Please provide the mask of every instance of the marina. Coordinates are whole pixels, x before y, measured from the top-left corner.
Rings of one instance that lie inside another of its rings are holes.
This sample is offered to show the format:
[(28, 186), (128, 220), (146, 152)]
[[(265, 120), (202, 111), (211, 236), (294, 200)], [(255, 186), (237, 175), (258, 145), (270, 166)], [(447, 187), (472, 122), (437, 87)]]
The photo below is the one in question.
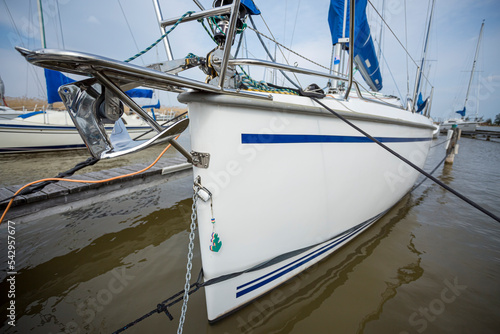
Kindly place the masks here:
[[(253, 0), (214, 0), (210, 7), (194, 0), (189, 9), (179, 4), (164, 17), (159, 0), (151, 1), (161, 37), (140, 51), (122, 3), (118, 3), (138, 51), (132, 57), (114, 56), (88, 48), (47, 48), (44, 15), (52, 15), (57, 35), (63, 31), (59, 8), (47, 10), (42, 0), (36, 1), (42, 49), (23, 42), (13, 47), (27, 66), (44, 72), (48, 105), (41, 110), (1, 121), (0, 238), (5, 241), (0, 260), (6, 266), (0, 277), (3, 332), (78, 333), (124, 332), (233, 333), (352, 333), (495, 332), (498, 328), (500, 260), (499, 225), (499, 147), (497, 127), (478, 128), (479, 116), (469, 125), (464, 110), (480, 101), (470, 97), (485, 23), (483, 18), (460, 119), (450, 119), (438, 126), (434, 119), (435, 101), (442, 103), (444, 89), (434, 86), (432, 40), (436, 22), (436, 0), (429, 0), (426, 10), (412, 6), (410, 22), (419, 16), (408, 41), (406, 13), (395, 30), (388, 25), (394, 9), (380, 11), (368, 0), (326, 0), (321, 35), (321, 55), (313, 61), (309, 51), (293, 52), (273, 35), (261, 9), (269, 10), (268, 3), (259, 8)], [(182, 114), (160, 117), (160, 98), (174, 98), (188, 110)], [(182, 46), (169, 44), (174, 36), (191, 36), (182, 42), (192, 47), (179, 57)], [(38, 117), (41, 125), (24, 132), (24, 122)], [(57, 122), (67, 124), (67, 134), (53, 128)], [(477, 79), (477, 95), (487, 87)], [(405, 44), (394, 32), (405, 30)], [(50, 110), (60, 100), (65, 110)], [(419, 57), (411, 50), (420, 42)], [(195, 24), (202, 34), (189, 33)], [(268, 47), (269, 41), (275, 44), (274, 56)], [(298, 2), (295, 23), (300, 22)], [(74, 144), (87, 150), (73, 150)]]
[(473, 132), (463, 131), (461, 135), (477, 139), (488, 140), (486, 141), (492, 140), (492, 139), (497, 141), (500, 137), (500, 128), (490, 127), (480, 127)]
[[(500, 246), (497, 223), (427, 180), (363, 234), (338, 252), (249, 306), (213, 325), (207, 324), (203, 288), (191, 296), (185, 333), (303, 333), (306, 328), (316, 333), (330, 333), (334, 331), (353, 333), (407, 332), (416, 333), (423, 328), (425, 333), (454, 332), (475, 333), (496, 333), (500, 325), (497, 315), (500, 311), (498, 281), (500, 277)], [(17, 307), (18, 317), (16, 328), (2, 327), (2, 331), (8, 333), (57, 333), (65, 330), (76, 333), (113, 332), (153, 308), (160, 302), (177, 292), (183, 286), (191, 209), (192, 176), (179, 179), (85, 207), (32, 220), (13, 220), (18, 223), (16, 233), (23, 241), (16, 251), (19, 264)], [(460, 151), (453, 165), (439, 168), (434, 175), (456, 189), (467, 194), (492, 211), (498, 213), (500, 181), (498, 170), (500, 147), (499, 143), (461, 138)], [(128, 333), (144, 333), (175, 332), (181, 308), (179, 304), (170, 309), (175, 321), (170, 321), (164, 313), (154, 315), (132, 328)], [(433, 169), (444, 156), (443, 146), (435, 146), (430, 153), (425, 170)], [(193, 269), (196, 276), (201, 266), (199, 248), (195, 247)], [(465, 287), (453, 293), (449, 286)], [(439, 302), (444, 289), (445, 299), (452, 302)], [(3, 280), (0, 287), (4, 292), (7, 282)], [(7, 233), (2, 223), (1, 238)], [(45, 175), (52, 175), (52, 170), (44, 170)], [(440, 144), (441, 138), (433, 141), (433, 145)], [(2, 253), (0, 260), (6, 261), (6, 254)], [(26, 173), (25, 182), (33, 180)], [(116, 276), (126, 278), (117, 282)]]

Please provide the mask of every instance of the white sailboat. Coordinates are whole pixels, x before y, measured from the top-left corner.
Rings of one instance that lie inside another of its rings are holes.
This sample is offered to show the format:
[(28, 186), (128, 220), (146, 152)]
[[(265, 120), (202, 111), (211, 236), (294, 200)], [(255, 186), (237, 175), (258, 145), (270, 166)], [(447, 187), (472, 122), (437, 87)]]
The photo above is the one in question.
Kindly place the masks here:
[(469, 101), (469, 95), (474, 76), (478, 56), (483, 33), (484, 23), (484, 19), (481, 25), (478, 41), (476, 48), (469, 81), (465, 99), (462, 110), (455, 111), (463, 117), (459, 118), (455, 118), (444, 121), (440, 126), (440, 131), (446, 132), (450, 129), (455, 126), (462, 130), (464, 132), (475, 132), (479, 125), (477, 109), (476, 112), (476, 117), (472, 120), (465, 117), (466, 113), (467, 102)]
[[(59, 72), (45, 69), (46, 92), (49, 108), (25, 112), (17, 111), (4, 106), (0, 106), (0, 153), (19, 153), (77, 149), (86, 147), (68, 113), (64, 110), (56, 110), (51, 107), (53, 103), (62, 101), (57, 91), (60, 86), (74, 81)], [(134, 114), (123, 114), (122, 120), (133, 138), (139, 137), (143, 140), (152, 138), (153, 135), (147, 122)], [(38, 7), (42, 47), (46, 49), (46, 43), (44, 27), (42, 1), (38, 0)], [(152, 97), (153, 90), (131, 89), (126, 93), (133, 97)], [(0, 78), (1, 100), (5, 102), (3, 98), (4, 85)], [(105, 127), (107, 132), (111, 133), (113, 129), (112, 124)]]
[[(429, 102), (425, 112), (419, 113), (416, 103), (401, 105), (398, 99), (362, 92), (353, 77), (354, 61), (371, 89), (377, 91), (382, 87), (382, 79), (366, 19), (366, 1), (330, 1), (334, 12), (330, 18), (333, 41), (339, 54), (349, 48), (348, 74), (330, 74), (264, 60), (231, 57), (231, 48), (236, 32), (243, 29), (246, 18), (261, 13), (252, 0), (214, 1), (214, 8), (200, 11), (160, 22), (162, 27), (207, 18), (212, 22), (217, 46), (206, 58), (193, 57), (171, 60), (148, 68), (87, 53), (44, 49), (33, 51), (17, 48), (29, 62), (50, 69), (88, 75), (94, 78), (61, 87), (60, 93), (73, 120), (94, 158), (109, 158), (144, 148), (125, 141), (116, 142), (99, 128), (103, 119), (113, 122), (120, 115), (107, 111), (96, 117), (93, 106), (104, 99), (108, 104), (120, 100), (149, 122), (160, 137), (168, 139), (193, 165), (195, 203), (204, 279), (208, 321), (215, 321), (236, 310), (313, 265), (350, 241), (374, 223), (409, 191), (418, 177), (417, 170), (402, 170), (405, 164), (357, 129), (360, 128), (419, 168), (424, 165), (435, 128), (429, 116)], [(192, 152), (188, 152), (172, 139), (188, 126), (185, 119), (164, 130), (123, 92), (135, 84), (179, 93), (178, 100), (188, 106)], [(239, 66), (261, 66), (286, 72), (305, 74), (317, 80), (333, 80), (337, 84), (326, 94), (315, 85), (307, 87), (278, 87), (253, 81)], [(179, 63), (183, 69), (198, 67), (209, 76), (205, 83), (178, 75)], [(348, 17), (352, 23), (355, 15), (360, 29), (347, 25), (345, 8), (353, 8)]]

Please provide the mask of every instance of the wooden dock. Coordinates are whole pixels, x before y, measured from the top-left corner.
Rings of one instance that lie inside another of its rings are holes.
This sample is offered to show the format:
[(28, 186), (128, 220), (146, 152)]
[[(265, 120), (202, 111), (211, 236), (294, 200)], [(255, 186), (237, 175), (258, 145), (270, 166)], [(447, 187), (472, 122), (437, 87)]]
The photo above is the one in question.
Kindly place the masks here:
[(468, 137), (476, 139), (483, 139), (489, 142), (491, 138), (500, 138), (500, 131), (482, 130), (478, 129), (474, 132), (462, 132), (462, 136)]
[[(145, 172), (138, 174), (102, 183), (80, 183), (60, 181), (46, 186), (40, 191), (32, 194), (17, 196), (7, 214), (5, 220), (11, 219), (23, 220), (22, 217), (33, 215), (46, 215), (70, 210), (140, 190), (178, 178), (186, 176), (192, 172), (192, 165), (182, 157), (171, 158), (160, 166), (154, 166)], [(97, 181), (132, 173), (146, 168), (149, 164), (137, 164), (131, 166), (114, 168), (112, 169), (71, 176), (67, 179)], [(19, 185), (0, 188), (0, 210), (2, 214), (8, 203), (8, 199), (12, 197), (16, 191), (25, 185)]]

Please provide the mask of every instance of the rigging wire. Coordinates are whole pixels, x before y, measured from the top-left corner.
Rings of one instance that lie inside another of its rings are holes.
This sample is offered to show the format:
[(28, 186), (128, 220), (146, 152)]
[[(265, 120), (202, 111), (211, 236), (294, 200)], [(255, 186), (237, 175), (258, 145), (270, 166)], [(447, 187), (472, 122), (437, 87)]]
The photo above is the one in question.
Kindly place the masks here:
[(60, 29), (61, 37), (61, 38), (63, 49), (65, 49), (64, 37), (63, 32), (64, 31), (62, 26), (62, 22), (60, 12), (59, 5), (59, 1), (56, 1), (57, 12), (58, 16)]
[[(257, 34), (262, 36), (268, 39), (276, 44), (280, 47), (283, 48), (301, 58), (302, 58), (307, 61), (311, 62), (311, 63), (329, 71), (330, 70), (329, 68), (314, 61), (294, 51), (289, 48), (278, 42), (274, 39), (274, 35), (272, 38), (264, 34), (256, 29), (255, 26), (253, 28), (249, 26), (246, 27), (252, 30)], [(284, 57), (288, 65), (289, 65), (288, 60)], [(251, 22), (252, 20), (250, 16)], [(339, 73), (337, 72), (337, 74), (341, 74)]]
[[(389, 25), (376, 8), (371, 1), (372, 0), (368, 0), (368, 2), (377, 14), (381, 19), (383, 23), (384, 23), (395, 38), (397, 41), (401, 46), (407, 55), (411, 60), (417, 67), (419, 66), (415, 60), (411, 55), (408, 50), (403, 44)], [(423, 73), (422, 72), (422, 77), (429, 81), (429, 78)], [(406, 16), (406, 9), (405, 11), (405, 18)]]
[[(420, 173), (433, 181), (446, 190), (452, 193), (475, 208), (489, 216), (495, 220), (500, 223), (500, 217), (497, 216), (479, 205), (470, 199), (455, 190), (414, 164), (410, 161), (399, 154), (360, 128), (315, 98), (311, 97), (311, 99), (327, 110), (335, 116), (380, 146), (384, 149), (398, 158)], [(339, 101), (346, 109), (350, 111), (355, 112), (343, 103)]]
[(406, 47), (405, 47), (397, 36), (392, 29), (385, 20), (375, 7), (370, 0), (368, 0), (368, 2), (378, 15), (381, 19), (382, 21), (387, 27), (396, 39), (401, 46), (405, 51), (409, 57), (413, 62), (417, 67), (418, 65), (417, 63), (409, 53)]
[[(117, 0), (117, 1), (122, 13), (131, 36), (136, 47), (137, 52), (141, 51), (140, 50), (130, 25), (128, 21), (127, 17), (121, 4), (120, 0)], [(145, 65), (144, 59), (142, 58), (141, 57), (141, 62)]]
[[(262, 14), (262, 12), (260, 16), (263, 22), (266, 27), (272, 38), (271, 40), (277, 45), (278, 45), (278, 48), (285, 61), (288, 65), (290, 65), (287, 58), (286, 58), (284, 53), (281, 47), (285, 48), (283, 44), (278, 43), (272, 32), (264, 18)], [(293, 73), (294, 76), (300, 87), (301, 86), (300, 81), (296, 75), (297, 74)], [(250, 18), (251, 20), (251, 15)]]
[[(267, 54), (273, 61), (275, 61), (272, 56), (261, 37), (260, 36), (260, 32), (255, 28), (255, 24), (251, 16), (249, 18), (252, 25), (254, 29), (253, 29), (248, 26), (247, 27), (256, 32), (258, 38)], [(284, 71), (280, 70), (280, 73), (293, 85), (297, 88), (300, 88), (300, 85), (296, 83), (292, 80), (288, 76)]]
[[(32, 71), (38, 91), (40, 95), (46, 96), (46, 92), (44, 91), (43, 86), (37, 73), (33, 65), (26, 62), (26, 69), (27, 67), (26, 76), (26, 91), (25, 96), (29, 95), (28, 94), (28, 83), (30, 82), (29, 77), (29, 71)], [(7, 13), (8, 13), (11, 24), (14, 29), (19, 40), (20, 46), (25, 47), (22, 36), (14, 20), (10, 10), (5, 0), (2, 0), (6, 8)], [(29, 16), (27, 17), (32, 17), (31, 12), (31, 3), (30, 1), (29, 10)]]
[[(296, 26), (297, 24), (299, 11), (301, 3), (301, 0), (299, 0), (297, 7), (294, 23), (292, 31), (291, 39), (289, 44), (290, 46), (289, 48), (291, 49), (292, 48), (295, 32)], [(289, 50), (288, 57), (289, 58), (290, 58), (290, 54), (291, 52)], [(283, 77), (282, 84), (283, 86), (284, 84), (284, 79)]]
[(400, 91), (399, 86), (398, 86), (396, 81), (390, 68), (383, 52), (382, 51), (381, 55), (384, 61), (387, 66), (387, 68), (392, 79), (398, 92), (399, 96), (401, 100), (402, 101), (403, 101), (403, 97)]
[[(244, 270), (227, 274), (207, 280), (202, 282), (203, 274), (203, 268), (201, 268), (197, 279), (193, 284), (189, 284), (189, 289), (187, 292), (188, 296), (196, 292), (201, 288), (229, 280), (252, 271), (264, 268), (275, 263), (274, 261), (278, 259), (283, 260), (302, 253), (321, 244), (330, 241), (328, 240), (283, 254), (273, 259), (266, 261), (251, 268)], [(176, 293), (165, 300), (158, 304), (156, 308), (147, 313), (117, 330), (112, 333), (115, 334), (121, 333), (140, 322), (157, 313), (165, 313), (168, 318), (172, 321), (173, 317), (169, 310), (170, 307), (183, 300), (182, 293), (187, 294), (185, 289)], [(427, 180), (425, 176), (420, 182), (409, 190), (405, 196), (411, 193), (415, 190)], [(446, 158), (445, 156), (435, 167), (429, 174), (432, 175), (444, 162)], [(389, 211), (390, 209), (379, 215), (380, 216)]]

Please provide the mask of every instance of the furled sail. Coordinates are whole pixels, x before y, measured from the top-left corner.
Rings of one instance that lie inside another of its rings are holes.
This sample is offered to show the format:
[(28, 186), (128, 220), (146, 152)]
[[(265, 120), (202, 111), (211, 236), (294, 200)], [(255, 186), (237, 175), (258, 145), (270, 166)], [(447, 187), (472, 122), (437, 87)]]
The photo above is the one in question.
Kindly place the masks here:
[(455, 112), (459, 114), (463, 117), (465, 117), (466, 111), (466, 107), (465, 107), (461, 110)]
[[(60, 86), (71, 83), (76, 81), (72, 79), (60, 72), (48, 69), (44, 69), (45, 71), (45, 75), (47, 91), (47, 99), (49, 104), (62, 101), (58, 93), (58, 90)], [(131, 89), (125, 92), (128, 95), (133, 98), (152, 98), (153, 94), (153, 90), (149, 89), (134, 88), (136, 89)]]
[[(355, 7), (355, 16), (354, 61), (363, 78), (373, 91), (378, 91), (382, 89), (382, 78), (378, 61), (373, 41), (371, 35), (366, 13), (367, 0), (357, 0)], [(347, 1), (346, 26), (345, 33), (345, 37), (349, 37), (349, 1), (347, 0), (331, 0), (328, 19), (332, 37), (332, 41), (334, 45), (338, 43), (339, 39), (343, 37), (344, 15), (345, 1)]]
[(52, 104), (56, 102), (62, 102), (62, 101), (58, 93), (58, 88), (63, 85), (74, 82), (76, 80), (71, 79), (60, 72), (48, 69), (44, 69), (45, 73), (46, 84), (47, 92), (47, 99), (49, 104)]

